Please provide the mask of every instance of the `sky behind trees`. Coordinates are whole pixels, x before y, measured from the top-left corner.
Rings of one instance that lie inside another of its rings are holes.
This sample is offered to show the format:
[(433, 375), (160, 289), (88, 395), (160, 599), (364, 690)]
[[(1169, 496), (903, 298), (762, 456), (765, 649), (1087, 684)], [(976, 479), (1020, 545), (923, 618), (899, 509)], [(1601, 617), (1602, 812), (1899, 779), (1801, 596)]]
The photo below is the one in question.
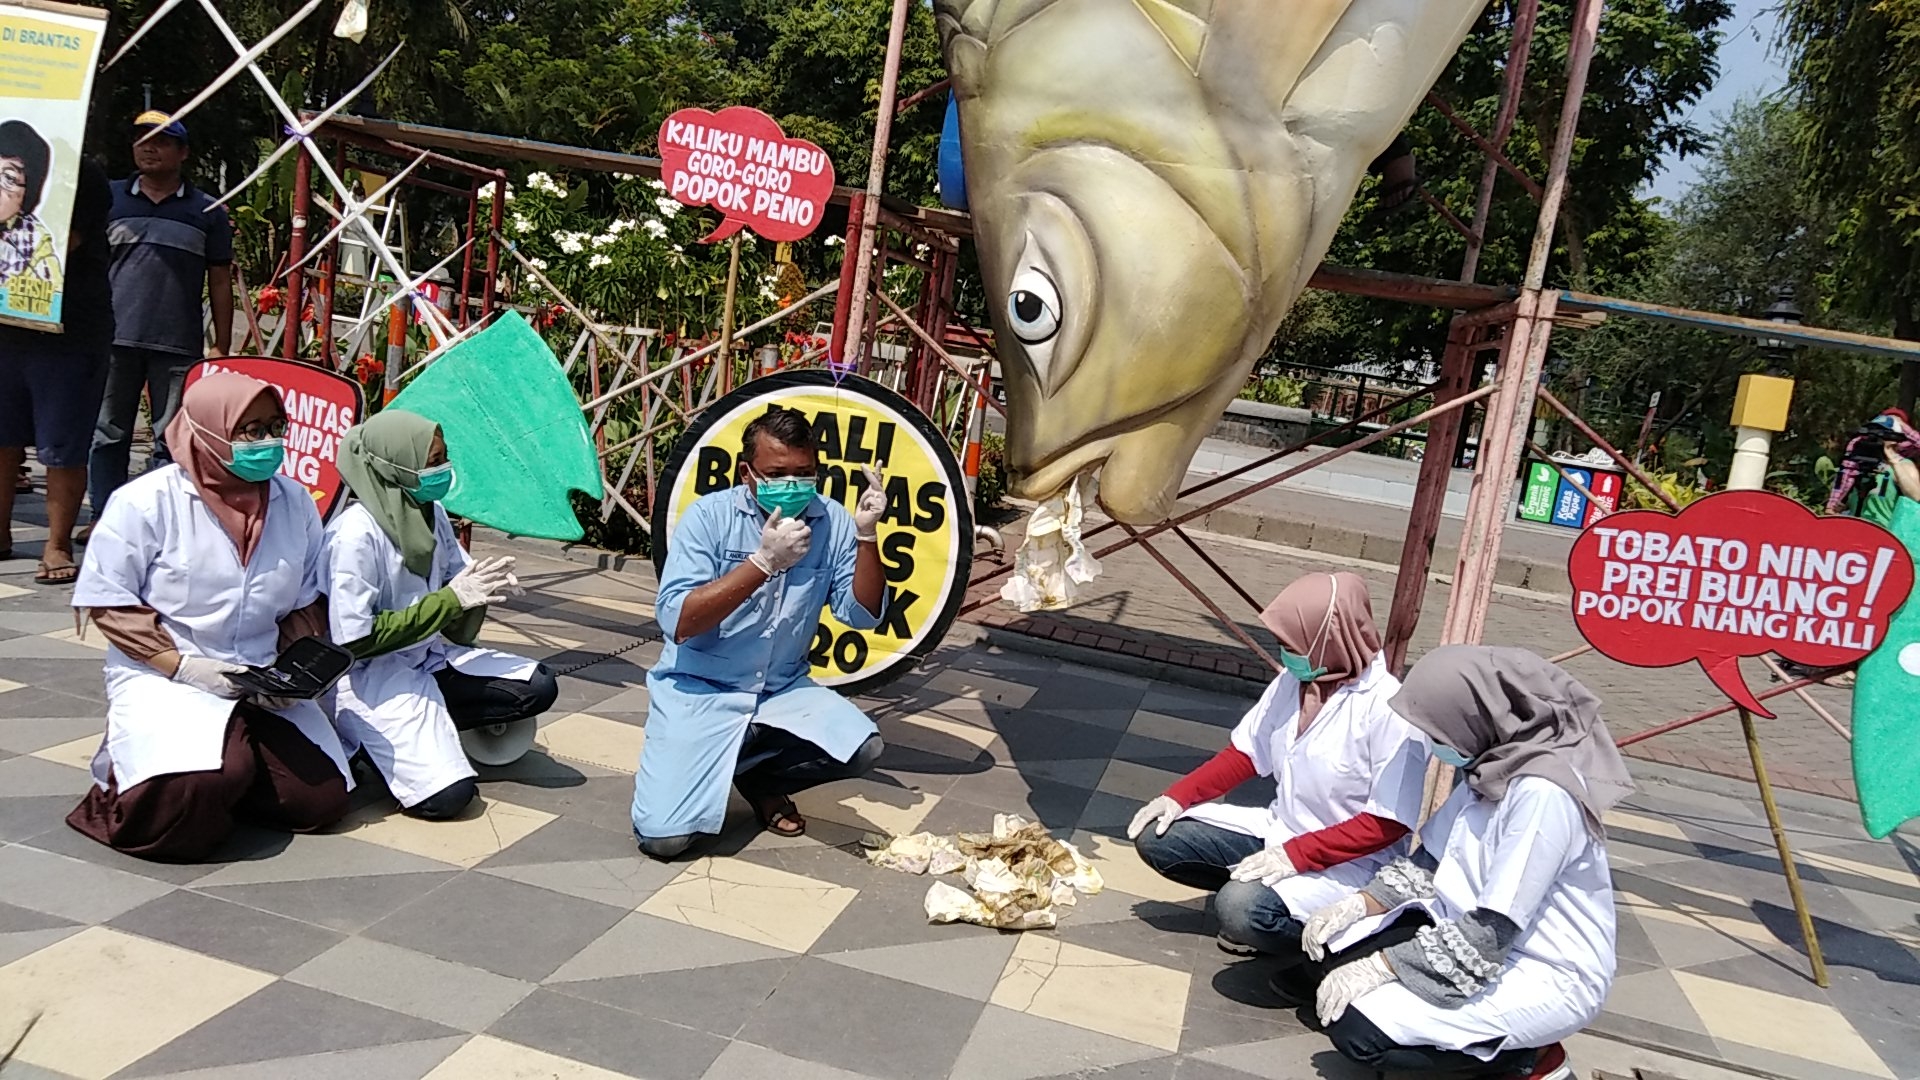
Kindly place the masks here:
[[(1716, 118), (1726, 118), (1737, 100), (1778, 90), (1785, 82), (1785, 69), (1773, 46), (1776, 35), (1776, 0), (1737, 0), (1735, 15), (1726, 25), (1727, 38), (1720, 52), (1720, 79), (1694, 108), (1691, 119), (1703, 131), (1712, 131), (1720, 127)], [(1692, 186), (1705, 159), (1700, 157), (1668, 159), (1667, 167), (1649, 186), (1648, 193), (1672, 202)]]

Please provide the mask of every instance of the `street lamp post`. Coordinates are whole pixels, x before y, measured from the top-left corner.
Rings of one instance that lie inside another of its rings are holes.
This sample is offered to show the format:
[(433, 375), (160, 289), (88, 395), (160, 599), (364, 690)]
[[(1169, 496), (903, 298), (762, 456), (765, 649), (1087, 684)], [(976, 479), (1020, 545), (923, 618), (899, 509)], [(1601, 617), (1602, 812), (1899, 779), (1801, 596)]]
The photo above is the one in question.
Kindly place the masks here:
[[(1747, 374), (1740, 378), (1732, 420), (1736, 431), (1734, 456), (1729, 470), (1728, 488), (1735, 490), (1760, 490), (1764, 487), (1769, 465), (1772, 435), (1786, 429), (1794, 384), (1788, 365), (1796, 346), (1784, 336), (1763, 336), (1759, 346), (1769, 365), (1766, 374)], [(1764, 314), (1769, 321), (1783, 327), (1799, 326), (1805, 317), (1795, 303), (1791, 287), (1779, 288), (1775, 302)]]

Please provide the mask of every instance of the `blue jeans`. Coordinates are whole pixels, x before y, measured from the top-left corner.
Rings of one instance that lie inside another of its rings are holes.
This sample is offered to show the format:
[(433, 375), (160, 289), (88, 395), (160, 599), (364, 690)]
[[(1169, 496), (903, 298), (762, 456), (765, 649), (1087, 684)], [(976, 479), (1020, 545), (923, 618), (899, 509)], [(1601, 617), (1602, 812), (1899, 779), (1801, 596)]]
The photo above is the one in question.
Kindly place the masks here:
[(1302, 921), (1294, 916), (1274, 889), (1259, 882), (1238, 882), (1230, 880), (1231, 867), (1264, 848), (1264, 840), (1194, 820), (1175, 820), (1163, 836), (1150, 827), (1135, 841), (1136, 849), (1150, 868), (1179, 884), (1216, 893), (1213, 904), (1222, 937), (1291, 962), (1304, 956), (1301, 945)]

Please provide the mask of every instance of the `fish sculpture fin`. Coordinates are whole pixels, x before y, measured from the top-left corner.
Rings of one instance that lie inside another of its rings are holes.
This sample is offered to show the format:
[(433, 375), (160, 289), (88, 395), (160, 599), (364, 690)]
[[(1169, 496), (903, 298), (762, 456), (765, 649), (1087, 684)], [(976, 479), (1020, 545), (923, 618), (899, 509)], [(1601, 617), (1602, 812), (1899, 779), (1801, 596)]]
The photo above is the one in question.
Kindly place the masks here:
[(1183, 3), (1172, 0), (1132, 0), (1135, 5), (1157, 29), (1170, 47), (1194, 74), (1198, 74), (1208, 31), (1207, 15), (1212, 7), (1211, 0), (1187, 0)]
[(1200, 74), (1215, 87), (1232, 87), (1231, 93), (1216, 91), (1219, 97), (1264, 104), (1273, 111), (1276, 121), (1298, 83), (1341, 22), (1356, 8), (1373, 7), (1364, 0), (1286, 0), (1286, 16), (1275, 17), (1270, 0), (1215, 0), (1211, 9), (1209, 41)]

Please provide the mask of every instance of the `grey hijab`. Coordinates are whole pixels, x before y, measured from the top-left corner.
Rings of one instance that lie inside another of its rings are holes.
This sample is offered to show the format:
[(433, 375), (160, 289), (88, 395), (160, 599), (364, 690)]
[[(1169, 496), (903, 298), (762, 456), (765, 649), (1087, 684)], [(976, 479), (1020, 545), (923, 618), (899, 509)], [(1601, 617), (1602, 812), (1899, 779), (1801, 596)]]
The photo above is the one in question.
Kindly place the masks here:
[(1528, 650), (1508, 647), (1444, 646), (1426, 655), (1410, 670), (1390, 704), (1394, 711), (1434, 740), (1472, 759), (1465, 771), (1470, 788), (1489, 801), (1503, 798), (1512, 780), (1529, 775), (1549, 780), (1569, 792), (1583, 807), (1591, 833), (1601, 837), (1603, 814), (1633, 791), (1634, 784), (1600, 714), (1600, 699), (1566, 672)]

